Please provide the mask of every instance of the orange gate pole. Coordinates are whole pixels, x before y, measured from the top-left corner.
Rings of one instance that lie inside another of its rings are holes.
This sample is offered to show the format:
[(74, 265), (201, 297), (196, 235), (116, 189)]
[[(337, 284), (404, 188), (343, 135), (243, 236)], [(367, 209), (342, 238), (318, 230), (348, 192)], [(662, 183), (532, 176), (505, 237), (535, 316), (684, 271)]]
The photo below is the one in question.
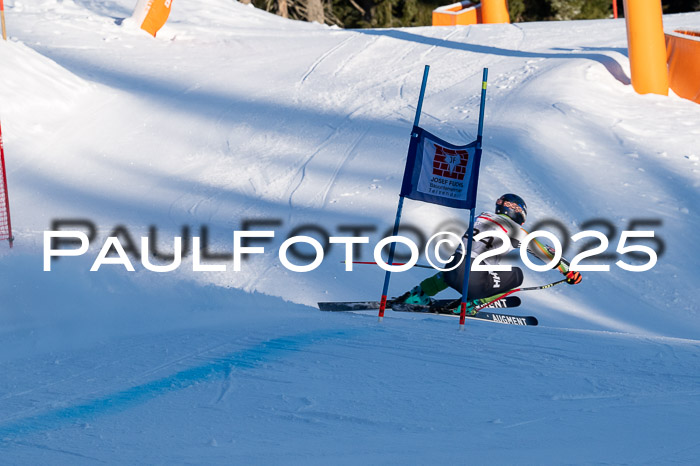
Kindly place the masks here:
[(628, 45), (632, 84), (636, 92), (640, 94), (653, 93), (663, 95), (668, 95), (669, 84), (666, 57), (665, 37), (663, 32), (662, 9), (660, 0), (624, 0), (624, 8), (627, 31)]

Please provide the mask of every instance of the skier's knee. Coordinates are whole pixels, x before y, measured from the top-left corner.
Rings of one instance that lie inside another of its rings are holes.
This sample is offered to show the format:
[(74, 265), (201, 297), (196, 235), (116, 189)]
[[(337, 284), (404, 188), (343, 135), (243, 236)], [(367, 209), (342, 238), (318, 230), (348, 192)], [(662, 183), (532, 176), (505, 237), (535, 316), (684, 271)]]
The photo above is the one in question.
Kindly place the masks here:
[(513, 282), (514, 282), (511, 288), (519, 287), (523, 282), (524, 280), (524, 276), (521, 268), (517, 267), (513, 267)]

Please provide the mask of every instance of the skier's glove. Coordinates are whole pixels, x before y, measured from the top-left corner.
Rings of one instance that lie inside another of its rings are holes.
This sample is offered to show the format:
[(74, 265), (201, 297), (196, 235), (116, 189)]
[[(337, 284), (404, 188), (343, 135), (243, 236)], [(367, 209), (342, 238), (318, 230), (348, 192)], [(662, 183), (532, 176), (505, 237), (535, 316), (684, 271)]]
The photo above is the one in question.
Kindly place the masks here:
[(566, 275), (566, 282), (569, 284), (579, 284), (582, 280), (582, 275), (577, 271), (569, 271)]

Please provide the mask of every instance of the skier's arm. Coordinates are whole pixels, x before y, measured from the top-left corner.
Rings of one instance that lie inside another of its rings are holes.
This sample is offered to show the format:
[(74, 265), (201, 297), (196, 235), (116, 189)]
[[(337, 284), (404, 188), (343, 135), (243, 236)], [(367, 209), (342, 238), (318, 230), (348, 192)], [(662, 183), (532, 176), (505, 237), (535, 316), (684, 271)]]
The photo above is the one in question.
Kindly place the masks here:
[[(530, 243), (527, 250), (547, 264), (555, 255), (554, 249), (541, 243), (535, 238)], [(570, 263), (562, 256), (556, 267), (562, 274), (566, 276), (568, 284), (577, 284), (581, 282), (582, 277), (579, 271), (570, 271)]]
[[(535, 238), (529, 244), (527, 250), (545, 263), (551, 262), (555, 255), (554, 249), (549, 246), (543, 244)], [(562, 256), (556, 267), (561, 273), (566, 275), (569, 271), (570, 262)]]

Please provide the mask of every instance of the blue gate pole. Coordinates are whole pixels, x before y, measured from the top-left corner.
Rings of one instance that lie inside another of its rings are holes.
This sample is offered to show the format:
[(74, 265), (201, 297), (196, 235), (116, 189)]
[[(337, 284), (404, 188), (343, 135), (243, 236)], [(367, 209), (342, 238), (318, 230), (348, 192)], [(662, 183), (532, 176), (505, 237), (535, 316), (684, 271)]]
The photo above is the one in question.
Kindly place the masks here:
[[(465, 329), (468, 288), (469, 278), (471, 266), (471, 255), (474, 221), (474, 207), (470, 211), (470, 220), (468, 230), (467, 250), (465, 256), (465, 268), (460, 317), (460, 332)], [(485, 100), (487, 84), (488, 69), (484, 67), (483, 74), (481, 98), (477, 138), (476, 142), (475, 157), (479, 160), (481, 156), (482, 148), (482, 140)]]
[(480, 112), (479, 117), (477, 139), (477, 143), (476, 148), (481, 151), (482, 143), (483, 126), (484, 118), (484, 112), (486, 93), (487, 86), (488, 68), (484, 68), (483, 72), (482, 89), (480, 105)]
[[(425, 65), (418, 103), (414, 120), (414, 127), (418, 126), (420, 118), (429, 70), (429, 65)], [(383, 288), (378, 317), (379, 323), (383, 320), (385, 309), (386, 309), (388, 290), (390, 280), (391, 270), (386, 270)], [(404, 200), (404, 196), (400, 196), (393, 231), (392, 236), (397, 236), (399, 231), (401, 214)], [(392, 241), (390, 248), (388, 263), (389, 266), (393, 265), (396, 243)], [(412, 137), (414, 137), (412, 132)]]

